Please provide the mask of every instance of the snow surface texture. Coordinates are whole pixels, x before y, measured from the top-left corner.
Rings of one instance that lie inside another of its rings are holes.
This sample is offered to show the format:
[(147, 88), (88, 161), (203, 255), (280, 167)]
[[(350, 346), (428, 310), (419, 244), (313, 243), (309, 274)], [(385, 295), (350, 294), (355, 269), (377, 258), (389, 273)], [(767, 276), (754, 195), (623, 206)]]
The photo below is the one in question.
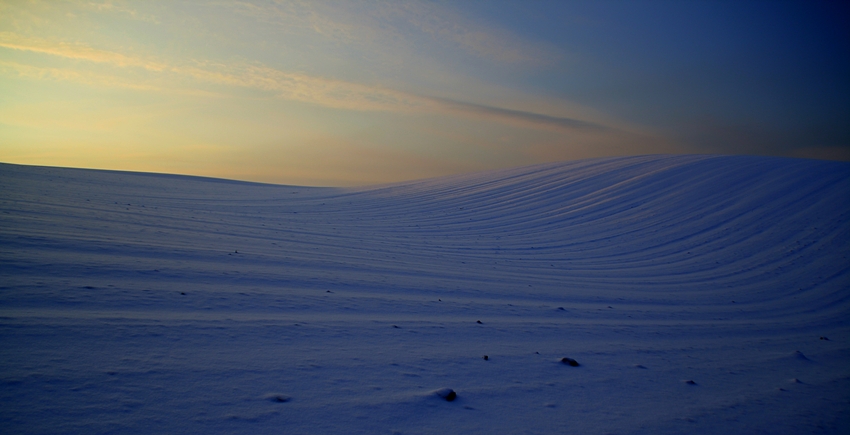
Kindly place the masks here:
[[(429, 433), (646, 433), (850, 433), (850, 163), (756, 157), (644, 156), (587, 160), (356, 189), (289, 187), (167, 175), (0, 165), (0, 433), (408, 434)], [(447, 387), (457, 393), (451, 402), (437, 395)], [(575, 358), (577, 368), (561, 361)]]

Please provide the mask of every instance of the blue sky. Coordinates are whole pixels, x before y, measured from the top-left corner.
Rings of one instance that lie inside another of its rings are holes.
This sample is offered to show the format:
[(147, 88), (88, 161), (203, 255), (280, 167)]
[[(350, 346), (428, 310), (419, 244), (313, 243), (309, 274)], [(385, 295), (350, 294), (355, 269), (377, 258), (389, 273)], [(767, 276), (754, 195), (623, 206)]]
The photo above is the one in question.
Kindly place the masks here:
[(528, 1), (385, 2), (371, 1), (206, 1), (164, 2), (124, 1), (6, 1), (0, 9), (0, 162), (192, 174), (291, 184), (354, 186), (545, 162), (605, 156), (668, 153), (750, 154), (850, 160), (850, 31), (848, 7), (836, 2), (630, 1), (560, 2)]

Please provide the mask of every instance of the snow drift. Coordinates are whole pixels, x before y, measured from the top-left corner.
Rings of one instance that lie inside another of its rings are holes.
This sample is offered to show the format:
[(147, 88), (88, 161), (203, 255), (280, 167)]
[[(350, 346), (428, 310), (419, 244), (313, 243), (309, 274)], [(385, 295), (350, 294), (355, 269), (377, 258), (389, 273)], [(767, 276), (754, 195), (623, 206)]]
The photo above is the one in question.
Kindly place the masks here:
[[(850, 164), (798, 159), (715, 156), (646, 156), (578, 161), (355, 189), (280, 186), (171, 175), (0, 165), (0, 433), (650, 433), (846, 433), (850, 428), (850, 204)], [(447, 388), (457, 393), (451, 403), (434, 393)], [(564, 357), (577, 360), (577, 368), (561, 362)]]

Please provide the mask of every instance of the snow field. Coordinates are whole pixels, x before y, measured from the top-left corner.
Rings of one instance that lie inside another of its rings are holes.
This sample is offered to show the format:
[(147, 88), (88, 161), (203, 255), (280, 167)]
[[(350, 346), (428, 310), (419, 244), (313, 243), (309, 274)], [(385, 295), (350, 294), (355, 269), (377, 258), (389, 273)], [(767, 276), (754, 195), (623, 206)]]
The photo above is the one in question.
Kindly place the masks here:
[[(578, 161), (354, 189), (277, 186), (167, 175), (0, 165), (0, 404), (0, 433), (589, 433), (844, 433), (850, 426), (850, 309), (850, 164), (760, 157), (692, 156), (642, 156)], [(433, 393), (443, 387), (458, 392), (450, 403)], [(577, 359), (579, 368), (562, 364), (563, 356)]]

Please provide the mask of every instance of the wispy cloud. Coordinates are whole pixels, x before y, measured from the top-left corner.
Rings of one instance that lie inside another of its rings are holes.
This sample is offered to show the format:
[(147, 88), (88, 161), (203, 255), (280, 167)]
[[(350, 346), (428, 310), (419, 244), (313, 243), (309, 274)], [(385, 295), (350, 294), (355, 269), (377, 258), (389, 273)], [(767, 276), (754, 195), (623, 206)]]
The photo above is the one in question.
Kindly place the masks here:
[(463, 14), (448, 4), (415, 1), (376, 3), (371, 2), (303, 1), (289, 1), (260, 2), (244, 1), (221, 4), (235, 12), (265, 23), (275, 24), (290, 32), (297, 29), (317, 34), (333, 42), (352, 45), (361, 44), (380, 47), (379, 51), (390, 51), (395, 56), (402, 56), (406, 53), (419, 52), (421, 41), (415, 40), (423, 35), (430, 45), (436, 44), (446, 49), (459, 50), (465, 54), (499, 63), (534, 65), (548, 63), (561, 56), (554, 48), (539, 41), (531, 41), (504, 28), (486, 24)]
[(12, 75), (23, 78), (41, 80), (67, 81), (95, 87), (120, 88), (148, 92), (164, 92), (189, 96), (208, 97), (221, 97), (221, 94), (199, 89), (181, 88), (159, 85), (154, 83), (128, 79), (114, 74), (105, 74), (88, 71), (82, 72), (61, 68), (36, 66), (7, 61), (0, 61), (0, 75)]
[(123, 80), (113, 75), (96, 74), (89, 72), (83, 73), (63, 68), (41, 67), (6, 61), (0, 61), (0, 74), (11, 74), (21, 77), (32, 79), (44, 79), (75, 82), (93, 86), (118, 87), (143, 91), (160, 91), (164, 90), (163, 88), (134, 81)]
[(78, 8), (84, 10), (92, 10), (104, 13), (115, 13), (123, 15), (135, 20), (151, 23), (158, 24), (159, 20), (153, 15), (139, 12), (139, 11), (130, 7), (123, 1), (112, 1), (110, 0), (97, 2), (89, 0), (72, 0), (69, 2), (73, 4)]
[(530, 41), (506, 29), (484, 24), (468, 17), (445, 4), (426, 2), (397, 2), (384, 8), (386, 14), (394, 17), (441, 42), (456, 45), (466, 52), (479, 57), (502, 63), (547, 63), (558, 57), (558, 53), (542, 43)]
[(488, 118), (504, 120), (525, 125), (535, 125), (569, 130), (602, 131), (610, 130), (610, 128), (596, 123), (565, 117), (560, 117), (524, 111), (508, 109), (453, 100), (442, 98), (430, 97), (431, 100), (436, 102), (445, 108), (466, 114)]
[(0, 32), (0, 47), (16, 50), (47, 54), (72, 59), (76, 59), (99, 63), (105, 63), (121, 67), (133, 66), (153, 71), (162, 71), (168, 68), (165, 64), (135, 57), (123, 55), (117, 52), (95, 49), (83, 44), (52, 41), (31, 37), (22, 36), (12, 32)]
[(313, 76), (301, 73), (286, 72), (260, 65), (240, 63), (226, 64), (200, 63), (196, 66), (171, 66), (170, 71), (189, 76), (197, 80), (215, 84), (236, 86), (266, 91), (282, 98), (335, 108), (355, 110), (406, 110), (424, 108), (429, 105), (429, 101), (423, 98), (390, 89), (356, 83)]
[[(171, 64), (157, 59), (133, 56), (111, 51), (93, 48), (79, 43), (53, 42), (41, 39), (21, 36), (11, 32), (0, 32), (0, 47), (114, 66), (120, 68), (139, 68), (153, 74), (169, 74), (191, 79), (196, 85), (204, 83), (260, 90), (281, 98), (334, 108), (363, 111), (417, 111), (446, 112), (483, 119), (509, 122), (527, 127), (540, 127), (574, 131), (601, 131), (608, 128), (598, 124), (578, 119), (543, 114), (441, 98), (419, 95), (378, 86), (322, 77), (301, 73), (283, 71), (256, 63), (236, 62), (226, 64), (206, 61), (196, 61), (184, 64)], [(115, 86), (148, 91), (152, 90), (173, 91), (175, 86), (163, 85), (155, 80), (132, 79), (120, 74), (81, 72), (68, 68), (43, 67), (5, 61), (0, 63), (0, 71), (13, 72), (19, 76), (30, 78), (74, 81), (94, 86)], [(184, 93), (202, 94), (204, 90), (179, 88)]]
[(237, 14), (248, 17), (259, 22), (275, 25), (281, 30), (288, 33), (296, 32), (305, 32), (317, 34), (332, 41), (345, 44), (375, 40), (378, 30), (367, 22), (363, 22), (363, 16), (352, 17), (358, 11), (350, 9), (342, 10), (352, 4), (339, 2), (327, 3), (316, 1), (302, 1), (295, 0), (291, 1), (256, 2), (246, 1), (224, 2), (216, 4)]

